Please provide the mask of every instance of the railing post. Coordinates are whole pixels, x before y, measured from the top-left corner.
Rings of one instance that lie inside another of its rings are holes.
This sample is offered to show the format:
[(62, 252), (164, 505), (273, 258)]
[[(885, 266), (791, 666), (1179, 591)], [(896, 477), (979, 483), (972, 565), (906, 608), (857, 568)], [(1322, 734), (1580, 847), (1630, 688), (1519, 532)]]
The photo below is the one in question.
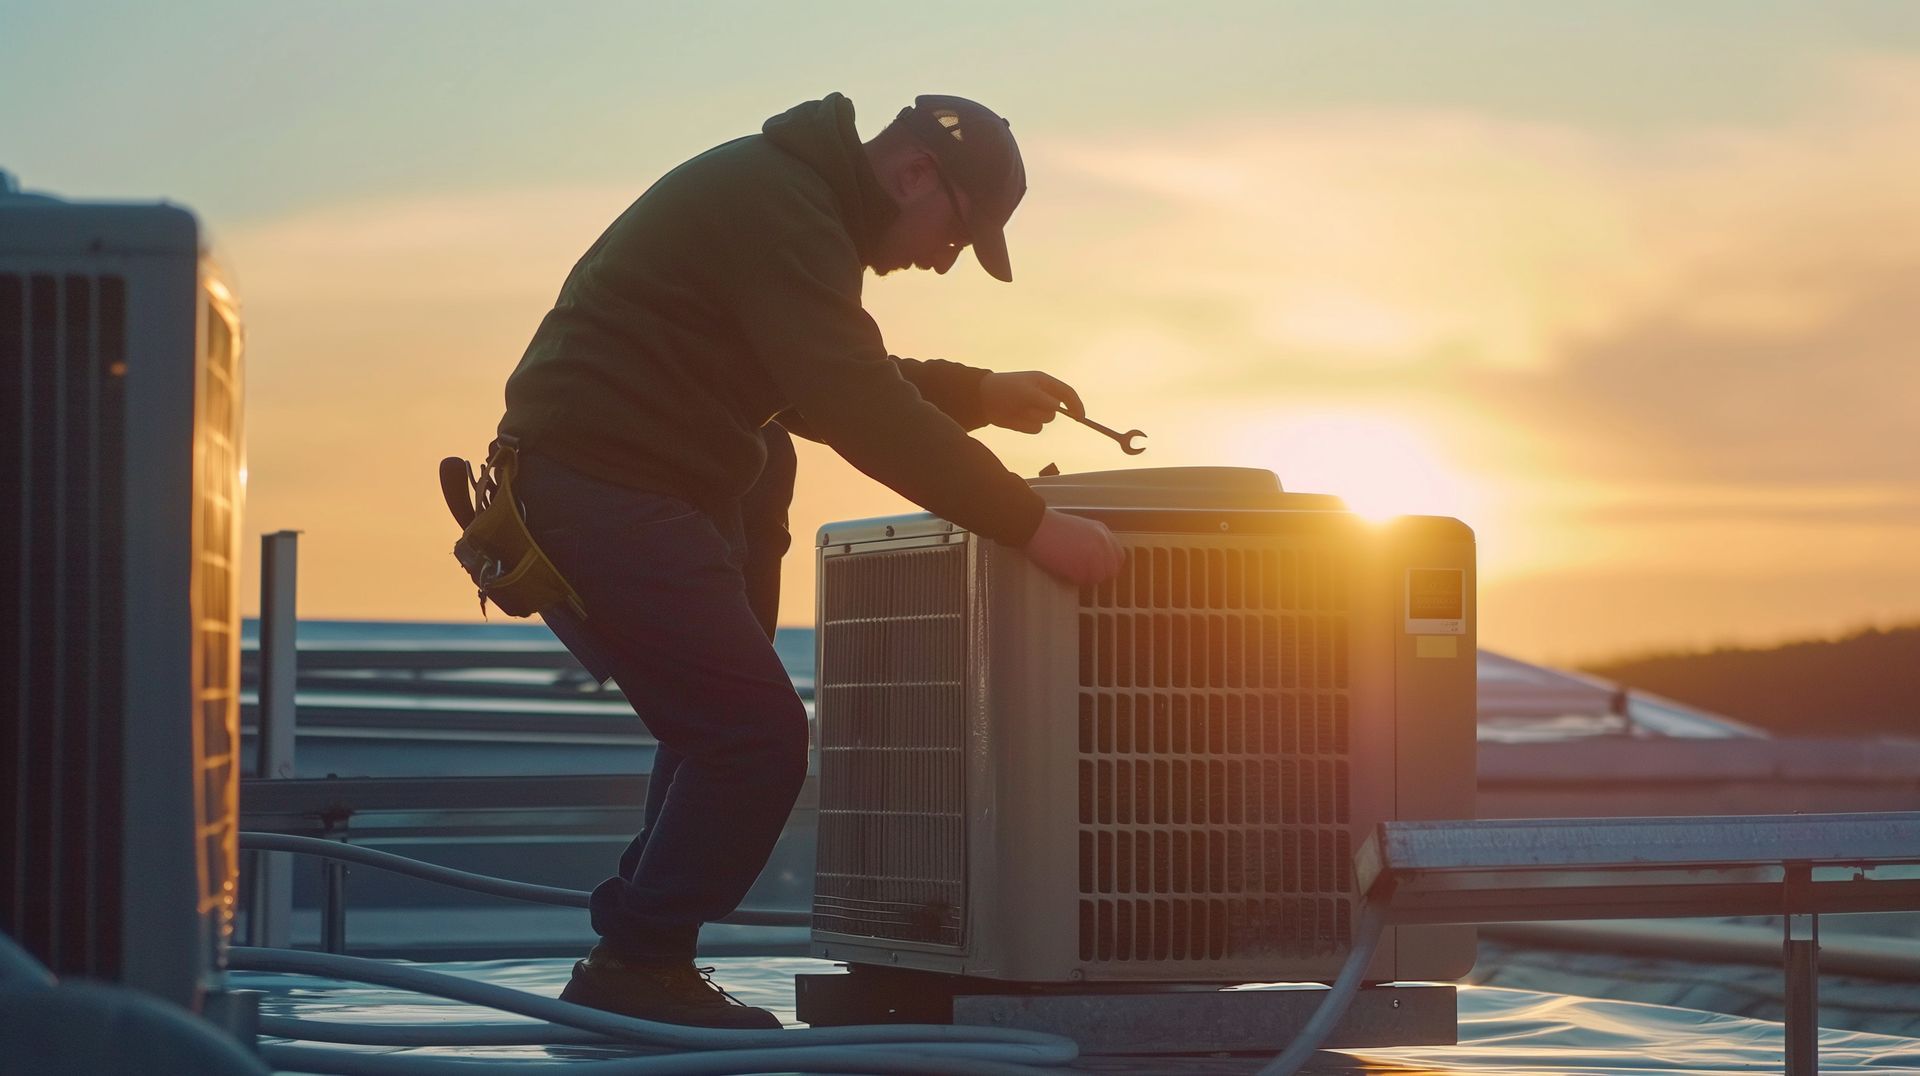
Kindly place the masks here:
[(321, 927), (321, 949), (329, 953), (344, 953), (346, 948), (346, 903), (345, 886), (348, 864), (328, 858), (322, 865), (324, 884)]
[[(297, 646), (297, 531), (281, 531), (261, 536), (261, 609), (259, 622), (256, 774), (262, 778), (279, 779), (295, 777)], [(257, 853), (250, 911), (250, 935), (254, 945), (283, 948), (289, 946), (292, 899), (292, 857), (282, 853)]]
[(1798, 891), (1811, 885), (1811, 867), (1795, 862), (1787, 866), (1784, 888), (1786, 892), (1784, 956), (1785, 972), (1784, 1037), (1784, 1068), (1787, 1076), (1817, 1076), (1819, 1023), (1818, 986), (1818, 915), (1804, 910), (1806, 905), (1794, 899)]

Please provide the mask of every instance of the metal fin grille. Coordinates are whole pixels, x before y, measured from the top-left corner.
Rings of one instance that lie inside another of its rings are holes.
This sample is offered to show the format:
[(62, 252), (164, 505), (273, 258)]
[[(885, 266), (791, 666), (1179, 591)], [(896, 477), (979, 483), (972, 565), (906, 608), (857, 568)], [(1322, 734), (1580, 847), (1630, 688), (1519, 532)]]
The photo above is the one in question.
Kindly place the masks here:
[(821, 790), (814, 917), (816, 929), (873, 938), (959, 945), (963, 941), (966, 876), (964, 810), (966, 552), (958, 545), (852, 554), (825, 558), (817, 697)]
[(119, 276), (0, 273), (0, 400), (0, 424), (16, 446), (6, 454), (7, 506), (0, 528), (0, 564), (10, 575), (0, 587), (0, 659), (8, 666), (6, 697), (0, 709), (0, 758), (6, 758), (4, 825), (0, 825), (0, 926), (58, 973), (113, 978), (119, 970), (122, 809), (121, 755), (123, 610), (122, 511), (126, 286)]
[(195, 756), (199, 765), (200, 913), (221, 915), (221, 930), (229, 929), (237, 891), (239, 739), (238, 732), (239, 523), (242, 511), (240, 344), (236, 325), (218, 305), (209, 303), (206, 310), (205, 359), (198, 385), (196, 504), (200, 515), (196, 529), (195, 602)]
[(1314, 549), (1133, 544), (1123, 573), (1114, 582), (1082, 590), (1078, 626), (1079, 956), (1082, 961), (1163, 961), (1312, 956), (1348, 946), (1351, 930), (1348, 647), (1348, 567), (1336, 553)]

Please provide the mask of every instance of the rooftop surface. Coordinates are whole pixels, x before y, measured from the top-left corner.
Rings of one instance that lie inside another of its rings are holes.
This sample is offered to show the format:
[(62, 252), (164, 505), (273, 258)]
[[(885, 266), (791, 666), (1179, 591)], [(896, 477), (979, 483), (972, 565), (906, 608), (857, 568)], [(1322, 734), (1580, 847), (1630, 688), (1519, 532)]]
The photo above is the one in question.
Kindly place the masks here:
[[(1639, 1076), (1780, 1071), (1783, 1034), (1780, 1024), (1687, 1009), (1504, 988), (1461, 986), (1459, 996), (1459, 1045), (1321, 1055), (1307, 1071), (1317, 1073), (1496, 1073), (1505, 1076)], [(355, 1022), (514, 1021), (515, 1017), (397, 990), (289, 975), (236, 973), (234, 986), (263, 991), (263, 1014)], [(715, 979), (747, 1004), (769, 1008), (794, 1028), (794, 974), (831, 971), (835, 964), (803, 957), (714, 958)], [(1824, 1073), (1920, 1073), (1920, 1040), (1831, 1029), (1822, 1033), (1819, 1062)], [(1270, 1057), (1176, 1057), (1085, 1057), (1068, 1072), (1233, 1074), (1256, 1072)], [(422, 965), (552, 997), (570, 973), (571, 960), (515, 960)], [(617, 1051), (578, 1047), (500, 1047), (496, 1048), (417, 1048), (398, 1052), (520, 1061), (624, 1056)]]

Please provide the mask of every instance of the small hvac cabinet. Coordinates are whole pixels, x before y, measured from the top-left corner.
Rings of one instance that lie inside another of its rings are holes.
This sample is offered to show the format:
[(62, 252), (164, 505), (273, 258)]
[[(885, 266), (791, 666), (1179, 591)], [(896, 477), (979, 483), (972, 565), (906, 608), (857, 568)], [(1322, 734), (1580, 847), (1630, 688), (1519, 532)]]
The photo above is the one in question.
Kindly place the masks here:
[[(852, 964), (1022, 984), (1327, 982), (1339, 971), (1356, 922), (1351, 853), (1379, 821), (1472, 817), (1475, 785), (1475, 556), (1472, 532), (1457, 520), (1418, 516), (1371, 524), (1328, 496), (1284, 493), (1273, 473), (1231, 467), (1066, 474), (1032, 481), (1050, 505), (1107, 522), (1128, 550), (1126, 568), (1114, 582), (1080, 590), (1047, 577), (1020, 553), (925, 514), (833, 524), (819, 531), (817, 713), (820, 807), (812, 954)], [(1473, 964), (1471, 928), (1402, 928), (1382, 941), (1367, 980), (1457, 980)]]
[(10, 518), (0, 532), (0, 564), (14, 581), (0, 588), (0, 659), (17, 672), (0, 707), (0, 740), (8, 744), (19, 809), (0, 818), (0, 928), (58, 974), (116, 981), (195, 1008), (220, 987), (235, 908), (237, 858), (240, 551), (243, 455), (242, 336), (237, 302), (204, 249), (199, 221), (178, 205), (79, 203), (17, 192), (0, 172), (0, 426), (9, 433)]

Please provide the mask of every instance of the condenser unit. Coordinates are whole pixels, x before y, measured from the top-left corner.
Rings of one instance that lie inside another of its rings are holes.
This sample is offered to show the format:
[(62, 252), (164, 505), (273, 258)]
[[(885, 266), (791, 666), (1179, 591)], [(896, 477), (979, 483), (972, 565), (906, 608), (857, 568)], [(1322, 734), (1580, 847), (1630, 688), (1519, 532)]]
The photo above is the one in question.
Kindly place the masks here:
[[(1412, 516), (1377, 525), (1348, 512), (1335, 497), (1284, 493), (1272, 473), (1231, 467), (1103, 472), (1033, 480), (1051, 506), (1107, 522), (1127, 549), (1126, 569), (1111, 584), (1077, 589), (1049, 578), (1018, 552), (925, 514), (831, 524), (819, 531), (818, 675), (819, 823), (812, 951), (818, 957), (1018, 982), (1130, 980), (1210, 982), (1327, 981), (1340, 969), (1356, 924), (1351, 854), (1380, 820), (1471, 818), (1475, 786), (1474, 539), (1456, 519)], [(1368, 980), (1458, 979), (1474, 962), (1470, 928), (1401, 928), (1383, 941)]]
[(79, 204), (0, 190), (0, 417), (9, 438), (0, 557), (10, 581), (0, 588), (0, 658), (8, 665), (8, 690), (0, 708), (7, 807), (0, 828), (0, 927), (56, 972), (121, 982), (191, 1006), (218, 983), (234, 910), (237, 830), (238, 542), (242, 491), (240, 332), (236, 305), (202, 250), (200, 228), (191, 213), (170, 205)]

